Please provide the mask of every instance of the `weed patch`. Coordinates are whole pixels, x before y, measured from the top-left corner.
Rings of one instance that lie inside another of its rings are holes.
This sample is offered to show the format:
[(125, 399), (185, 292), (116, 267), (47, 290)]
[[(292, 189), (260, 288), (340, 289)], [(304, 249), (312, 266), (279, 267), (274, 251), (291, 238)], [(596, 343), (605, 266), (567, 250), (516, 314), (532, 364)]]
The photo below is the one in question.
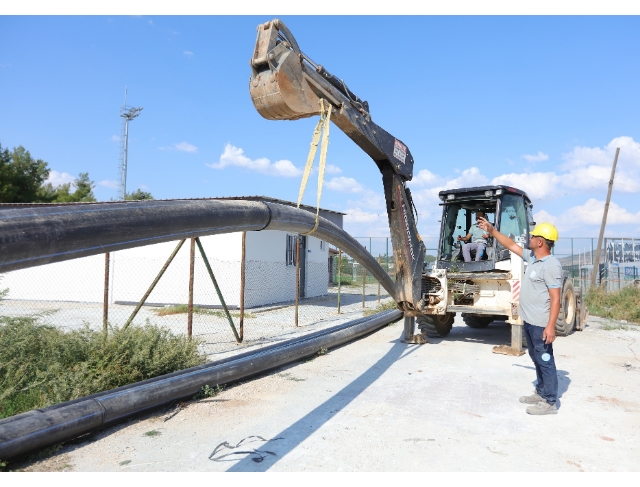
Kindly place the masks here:
[(393, 300), (389, 300), (389, 301), (379, 304), (376, 308), (364, 311), (364, 316), (370, 316), (384, 311), (397, 309), (397, 306), (395, 301)]
[(190, 340), (185, 336), (172, 334), (169, 330), (149, 325), (142, 327), (130, 327), (124, 330), (115, 328), (106, 336), (101, 332), (93, 331), (87, 326), (78, 330), (64, 331), (41, 322), (42, 318), (36, 316), (24, 317), (0, 317), (0, 419), (33, 409), (40, 408), (198, 365), (205, 362), (205, 357), (198, 352), (199, 340)]
[[(178, 314), (186, 314), (188, 311), (188, 305), (184, 304), (171, 306), (158, 309), (156, 312), (156, 316), (164, 316)], [(202, 308), (197, 306), (193, 306), (193, 314), (201, 314), (210, 315), (222, 318), (226, 318), (226, 312), (219, 310), (213, 310)], [(255, 314), (244, 312), (244, 319), (251, 319), (256, 317)], [(240, 312), (230, 312), (230, 315), (235, 318), (240, 318)]]
[(198, 400), (206, 398), (214, 397), (224, 390), (224, 386), (217, 385), (213, 388), (208, 385), (204, 385), (192, 398), (194, 400)]
[(162, 434), (160, 431), (156, 430), (152, 430), (144, 433), (144, 436), (151, 437), (156, 437), (161, 435)]
[(640, 288), (632, 287), (625, 287), (619, 291), (613, 292), (609, 292), (599, 289), (589, 291), (585, 297), (585, 303), (591, 314), (602, 317), (617, 320), (625, 320), (631, 323), (640, 324)]

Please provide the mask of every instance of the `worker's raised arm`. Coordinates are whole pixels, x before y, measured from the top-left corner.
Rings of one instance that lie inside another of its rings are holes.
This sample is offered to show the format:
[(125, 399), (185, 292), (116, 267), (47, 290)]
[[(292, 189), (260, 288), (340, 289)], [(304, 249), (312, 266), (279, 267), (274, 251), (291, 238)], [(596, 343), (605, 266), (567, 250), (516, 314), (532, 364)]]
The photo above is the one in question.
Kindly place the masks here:
[(515, 242), (508, 237), (501, 233), (493, 227), (493, 225), (484, 218), (480, 217), (478, 219), (478, 223), (481, 228), (486, 231), (489, 236), (496, 239), (499, 243), (507, 249), (521, 257), (523, 253), (523, 248), (521, 247)]

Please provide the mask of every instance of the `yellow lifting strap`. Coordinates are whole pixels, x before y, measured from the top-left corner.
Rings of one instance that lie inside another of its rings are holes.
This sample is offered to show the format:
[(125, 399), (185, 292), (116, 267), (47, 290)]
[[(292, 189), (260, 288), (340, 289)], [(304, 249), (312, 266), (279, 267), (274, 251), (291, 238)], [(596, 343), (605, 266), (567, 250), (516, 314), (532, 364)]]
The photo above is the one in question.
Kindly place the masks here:
[(327, 108), (325, 109), (324, 99), (320, 99), (320, 118), (314, 130), (311, 143), (310, 148), (303, 175), (299, 192), (297, 207), (299, 208), (302, 200), (315, 157), (321, 133), (322, 133), (322, 140), (319, 165), (317, 203), (315, 223), (314, 227), (309, 232), (300, 235), (311, 235), (317, 228), (319, 224), (319, 212), (326, 162), (326, 157), (329, 139), (330, 119), (332, 107), (327, 101)]

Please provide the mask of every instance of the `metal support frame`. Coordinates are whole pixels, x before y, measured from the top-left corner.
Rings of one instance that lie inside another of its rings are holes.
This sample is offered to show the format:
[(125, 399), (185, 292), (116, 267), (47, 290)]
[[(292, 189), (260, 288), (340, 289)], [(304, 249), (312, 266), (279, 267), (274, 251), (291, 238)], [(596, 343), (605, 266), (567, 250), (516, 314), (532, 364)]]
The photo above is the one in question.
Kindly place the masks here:
[(195, 242), (198, 247), (206, 268), (208, 272), (216, 291), (221, 304), (228, 320), (230, 326), (237, 342), (241, 344), (242, 340), (235, 327), (233, 320), (226, 304), (211, 267), (203, 247), (201, 243), (199, 238), (195, 238)]
[(175, 257), (178, 252), (184, 243), (186, 239), (182, 239), (178, 244), (159, 272), (154, 280), (130, 316), (124, 325), (123, 330), (127, 328), (131, 323), (141, 308), (144, 304), (166, 270)]

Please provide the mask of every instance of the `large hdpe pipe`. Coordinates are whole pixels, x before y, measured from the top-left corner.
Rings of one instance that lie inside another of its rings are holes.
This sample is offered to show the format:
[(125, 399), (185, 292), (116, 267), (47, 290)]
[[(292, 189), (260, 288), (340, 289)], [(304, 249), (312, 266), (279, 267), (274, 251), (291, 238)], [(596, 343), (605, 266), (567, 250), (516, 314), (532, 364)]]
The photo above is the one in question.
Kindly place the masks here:
[[(245, 231), (276, 230), (305, 233), (314, 228), (315, 216), (308, 211), (270, 202), (239, 200), (173, 200), (82, 204), (20, 208), (0, 209), (0, 273), (56, 262), (157, 243), (195, 237)], [(381, 284), (392, 297), (396, 296), (394, 282), (369, 252), (346, 232), (321, 216), (320, 223), (313, 235), (338, 247), (364, 266)]]
[(219, 385), (235, 381), (272, 369), (317, 353), (322, 348), (333, 348), (370, 333), (402, 317), (402, 311), (392, 310), (324, 330), (305, 337), (269, 347), (259, 351), (200, 366), (148, 380), (43, 409), (35, 410), (0, 421), (0, 459), (6, 460), (19, 457), (42, 448), (72, 439), (102, 427), (113, 424), (135, 414), (193, 395), (205, 385)]

